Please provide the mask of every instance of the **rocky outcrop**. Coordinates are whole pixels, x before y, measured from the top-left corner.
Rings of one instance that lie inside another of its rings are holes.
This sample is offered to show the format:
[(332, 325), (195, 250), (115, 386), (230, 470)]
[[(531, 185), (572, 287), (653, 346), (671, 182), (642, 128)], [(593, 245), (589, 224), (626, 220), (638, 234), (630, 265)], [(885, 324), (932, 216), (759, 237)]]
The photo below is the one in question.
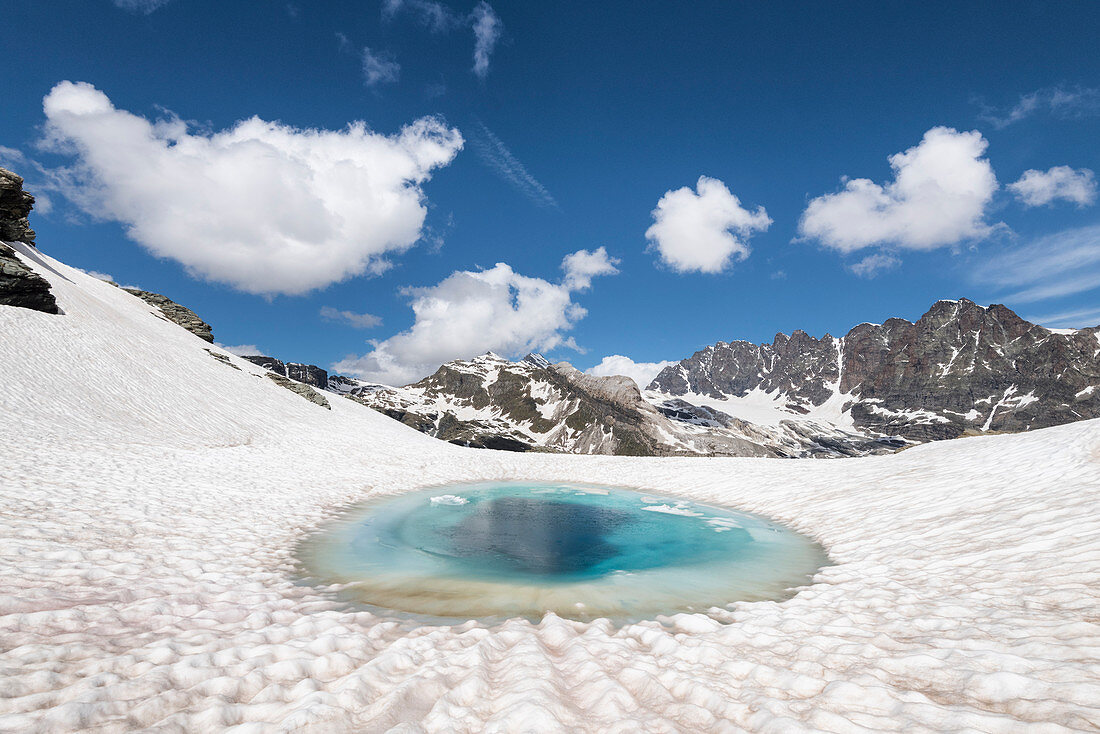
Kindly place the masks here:
[(280, 386), (304, 398), (309, 401), (326, 409), (331, 410), (331, 406), (327, 399), (313, 388), (300, 382), (292, 380), (282, 375), (270, 371), (266, 376)]
[(61, 313), (51, 289), (49, 282), (35, 272), (20, 259), (13, 248), (0, 242), (0, 306), (14, 306), (54, 314)]
[(329, 388), (328, 372), (314, 365), (298, 363), (285, 363), (277, 359), (261, 355), (247, 355), (242, 358), (272, 372), (295, 381), (311, 385), (324, 391)]
[(175, 302), (163, 295), (134, 288), (125, 288), (123, 289), (159, 309), (166, 319), (184, 328), (207, 342), (213, 343), (212, 327), (204, 321), (190, 309)]
[(22, 242), (33, 245), (35, 240), (35, 233), (30, 227), (28, 216), (33, 207), (35, 198), (23, 190), (23, 178), (12, 172), (0, 167), (0, 241), (13, 242)]
[(22, 189), (24, 179), (6, 169), (0, 167), (0, 305), (25, 308), (52, 314), (61, 313), (48, 281), (36, 272), (21, 259), (13, 248), (2, 243), (23, 243), (30, 248), (23, 254), (34, 253), (35, 232), (30, 228), (28, 216), (33, 207), (34, 197)]
[(828, 405), (828, 419), (847, 424), (871, 438), (898, 436), (918, 442), (992, 431), (1020, 431), (1100, 416), (1100, 344), (1097, 329), (1053, 331), (1025, 321), (1003, 305), (984, 307), (965, 299), (938, 302), (915, 323), (894, 317), (883, 324), (859, 324), (840, 340), (827, 335), (818, 340), (799, 331), (788, 337), (779, 333), (772, 344), (718, 343), (662, 371), (648, 387), (666, 397), (690, 397), (690, 403), (706, 404), (699, 396), (720, 401), (731, 413), (755, 397), (765, 397), (794, 419), (803, 414), (813, 419)]

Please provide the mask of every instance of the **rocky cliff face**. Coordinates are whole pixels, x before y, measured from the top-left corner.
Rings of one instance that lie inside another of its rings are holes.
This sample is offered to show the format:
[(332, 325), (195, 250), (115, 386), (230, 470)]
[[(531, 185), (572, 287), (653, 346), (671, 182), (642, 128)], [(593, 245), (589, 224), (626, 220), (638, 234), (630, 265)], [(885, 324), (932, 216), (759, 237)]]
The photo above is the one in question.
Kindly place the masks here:
[(717, 398), (732, 395), (742, 396), (753, 390), (783, 394), (792, 410), (805, 413), (805, 407), (825, 403), (838, 379), (838, 341), (828, 334), (819, 340), (797, 329), (791, 336), (777, 334), (772, 344), (757, 345), (745, 341), (719, 342), (662, 371), (648, 388), (673, 395), (682, 395), (690, 392)]
[(123, 289), (159, 309), (164, 317), (194, 334), (205, 341), (213, 343), (212, 327), (204, 321), (190, 309), (175, 302), (163, 295), (134, 288)]
[(13, 242), (23, 242), (33, 245), (35, 240), (35, 233), (30, 227), (28, 216), (33, 207), (34, 197), (23, 190), (23, 178), (6, 169), (0, 167), (0, 241)]
[(48, 282), (36, 273), (22, 261), (13, 248), (0, 242), (0, 306), (12, 306), (30, 309), (52, 314), (59, 314), (60, 310)]
[[(36, 273), (27, 263), (33, 259), (35, 232), (30, 228), (28, 216), (33, 207), (34, 197), (23, 190), (23, 178), (0, 167), (0, 305), (26, 308), (52, 314), (61, 313), (47, 281)], [(4, 242), (15, 243), (23, 250), (22, 257), (10, 246)]]
[(716, 344), (662, 371), (648, 388), (654, 393), (705, 406), (710, 398), (728, 412), (755, 407), (754, 399), (766, 398), (777, 412), (811, 416), (822, 413), (837, 424), (847, 423), (867, 436), (900, 436), (912, 441), (939, 440), (977, 432), (1026, 430), (1100, 416), (1100, 329), (1053, 331), (1025, 321), (1003, 305), (983, 307), (965, 299), (938, 302), (915, 323), (893, 318), (881, 325), (860, 324), (839, 340), (827, 335), (819, 340), (798, 331), (790, 337), (779, 334), (770, 346), (741, 342)]
[(314, 365), (295, 363), (285, 363), (275, 358), (259, 355), (250, 355), (241, 357), (274, 373), (298, 382), (307, 384), (326, 391), (330, 387), (327, 371)]

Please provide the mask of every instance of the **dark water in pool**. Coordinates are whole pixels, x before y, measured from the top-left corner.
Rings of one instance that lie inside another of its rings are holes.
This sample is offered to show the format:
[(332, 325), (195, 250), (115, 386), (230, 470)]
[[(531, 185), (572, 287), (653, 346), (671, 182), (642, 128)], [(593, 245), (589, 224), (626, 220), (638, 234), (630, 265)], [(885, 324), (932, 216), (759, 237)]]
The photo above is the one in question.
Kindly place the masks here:
[(784, 598), (791, 587), (804, 584), (827, 559), (822, 549), (808, 538), (758, 516), (707, 505), (611, 487), (528, 483), (486, 483), (454, 486), (388, 498), (363, 506), (306, 545), (302, 558), (312, 575), (326, 582), (344, 584), (344, 594), (372, 605), (408, 612), (449, 617), (536, 616), (548, 610), (581, 620), (601, 616), (636, 618), (726, 605), (733, 601)]

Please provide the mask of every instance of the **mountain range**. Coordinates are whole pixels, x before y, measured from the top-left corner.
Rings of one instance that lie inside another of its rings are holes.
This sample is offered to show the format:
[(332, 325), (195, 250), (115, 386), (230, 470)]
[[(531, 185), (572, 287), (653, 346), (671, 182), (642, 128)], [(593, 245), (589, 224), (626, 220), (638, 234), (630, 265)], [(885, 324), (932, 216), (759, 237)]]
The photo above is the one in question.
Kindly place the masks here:
[[(893, 317), (882, 324), (860, 323), (842, 337), (777, 334), (770, 344), (719, 341), (662, 370), (647, 387), (622, 376), (599, 377), (583, 373), (564, 362), (553, 364), (536, 353), (514, 362), (493, 354), (445, 363), (433, 374), (403, 388), (379, 385), (329, 373), (314, 365), (282, 361), (266, 355), (245, 356), (279, 384), (320, 405), (328, 405), (322, 391), (359, 402), (424, 433), (460, 445), (505, 450), (657, 456), (831, 457), (893, 452), (918, 443), (995, 432), (1019, 432), (1100, 416), (1100, 329), (1050, 329), (1025, 321), (1004, 305), (983, 306), (961, 299), (938, 301), (915, 322)], [(0, 168), (0, 242), (0, 275), (0, 304), (63, 315), (38, 268), (48, 267), (38, 256), (27, 217), (34, 203), (17, 175)], [(212, 328), (193, 311), (156, 292), (125, 289), (154, 309), (153, 314), (179, 325), (206, 342), (213, 342)], [(232, 367), (224, 355), (207, 350)]]

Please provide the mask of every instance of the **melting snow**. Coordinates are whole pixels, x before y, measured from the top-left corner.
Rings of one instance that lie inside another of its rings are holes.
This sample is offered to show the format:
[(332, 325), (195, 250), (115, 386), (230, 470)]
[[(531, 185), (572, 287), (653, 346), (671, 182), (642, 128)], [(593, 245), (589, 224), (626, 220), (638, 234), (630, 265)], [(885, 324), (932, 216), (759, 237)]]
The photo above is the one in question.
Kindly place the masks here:
[[(512, 453), (465, 449), (432, 439), (350, 400), (334, 399), (329, 412), (260, 377), (263, 370), (226, 353), (238, 372), (209, 357), (207, 343), (149, 313), (141, 301), (108, 284), (44, 257), (64, 317), (0, 306), (0, 433), (5, 439), (0, 488), (0, 730), (348, 731), (1040, 731), (1095, 730), (1100, 717), (1100, 502), (1100, 420), (1022, 434), (973, 438), (919, 446), (894, 455), (824, 462), (757, 459), (652, 459)], [(342, 605), (325, 590), (302, 585), (294, 576), (294, 545), (347, 504), (436, 484), (508, 478), (624, 485), (768, 515), (823, 542), (835, 562), (788, 602), (746, 603), (616, 628), (605, 622), (579, 623), (549, 615), (539, 622), (428, 626)]]

